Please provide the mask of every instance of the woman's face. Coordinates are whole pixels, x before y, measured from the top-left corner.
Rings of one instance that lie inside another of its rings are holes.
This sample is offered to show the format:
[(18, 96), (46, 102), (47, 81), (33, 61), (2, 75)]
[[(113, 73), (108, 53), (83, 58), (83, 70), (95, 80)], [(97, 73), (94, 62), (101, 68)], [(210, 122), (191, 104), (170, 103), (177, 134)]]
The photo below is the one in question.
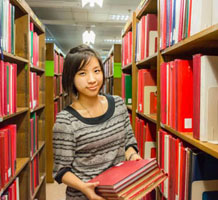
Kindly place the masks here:
[(86, 65), (81, 69), (77, 72), (74, 78), (74, 83), (79, 95), (82, 96), (80, 95), (91, 97), (97, 96), (101, 87), (103, 83), (103, 73), (100, 66), (98, 61), (97, 58), (93, 57), (91, 57), (90, 60), (87, 65)]

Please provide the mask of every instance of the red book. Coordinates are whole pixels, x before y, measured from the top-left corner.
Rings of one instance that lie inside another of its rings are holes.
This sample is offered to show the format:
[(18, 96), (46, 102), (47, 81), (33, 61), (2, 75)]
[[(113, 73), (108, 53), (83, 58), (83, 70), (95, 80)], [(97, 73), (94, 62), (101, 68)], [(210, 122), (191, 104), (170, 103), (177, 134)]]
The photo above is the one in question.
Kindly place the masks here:
[(160, 93), (161, 105), (161, 123), (166, 124), (166, 120), (167, 104), (167, 75), (166, 77), (167, 73), (167, 63), (162, 63), (160, 67), (160, 83), (161, 81), (160, 87), (161, 95)]
[(155, 92), (151, 92), (150, 97), (150, 114), (154, 114), (157, 113), (157, 93)]
[(0, 62), (0, 116), (1, 118), (4, 114), (4, 83), (5, 85), (4, 78), (4, 63), (1, 59)]
[(193, 137), (196, 139), (200, 139), (200, 95), (201, 77), (201, 54), (197, 54), (193, 56), (193, 101), (194, 99), (193, 108)]
[(0, 131), (0, 189), (4, 187), (5, 183), (5, 137), (3, 133), (2, 135)]
[(178, 61), (178, 65), (176, 67), (177, 87), (176, 89), (177, 91), (176, 103), (177, 107), (177, 131), (184, 132), (192, 132), (192, 127), (193, 127), (192, 123), (193, 117), (193, 72), (192, 74), (193, 69), (192, 65), (192, 61), (188, 60), (175, 60)]
[(140, 175), (142, 172), (147, 171), (153, 166), (157, 164), (155, 159), (145, 159), (147, 160), (129, 161), (124, 161), (115, 166), (114, 166), (103, 172), (99, 175), (89, 181), (90, 182), (99, 182), (99, 184), (96, 188), (102, 188), (115, 190), (122, 186), (124, 184), (128, 183), (128, 186), (131, 182), (131, 180)]

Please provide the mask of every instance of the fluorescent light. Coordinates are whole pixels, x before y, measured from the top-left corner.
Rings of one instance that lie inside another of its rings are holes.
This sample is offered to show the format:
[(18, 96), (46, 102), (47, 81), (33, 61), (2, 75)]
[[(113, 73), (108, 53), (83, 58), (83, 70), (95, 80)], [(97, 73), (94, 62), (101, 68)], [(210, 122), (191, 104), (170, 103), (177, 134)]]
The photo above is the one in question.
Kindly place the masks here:
[(94, 7), (95, 3), (99, 5), (101, 8), (103, 5), (103, 0), (82, 0), (82, 7), (83, 7), (87, 4), (89, 3), (90, 5), (90, 7)]
[(122, 21), (127, 21), (129, 17), (128, 15), (118, 15), (112, 14), (114, 15), (110, 15), (109, 18), (113, 20)]
[(121, 44), (121, 39), (104, 39), (104, 42), (107, 43), (112, 43)]
[(95, 41), (95, 33), (92, 31), (87, 31), (87, 30), (83, 33), (82, 38), (83, 38), (83, 42), (84, 44), (88, 44), (88, 45), (92, 43), (93, 45)]

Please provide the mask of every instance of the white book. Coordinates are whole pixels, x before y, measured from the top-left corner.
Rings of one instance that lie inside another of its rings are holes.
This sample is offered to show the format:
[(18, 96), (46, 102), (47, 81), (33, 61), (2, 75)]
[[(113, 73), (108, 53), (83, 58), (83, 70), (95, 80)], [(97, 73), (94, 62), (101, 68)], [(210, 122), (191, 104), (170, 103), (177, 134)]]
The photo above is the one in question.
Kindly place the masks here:
[[(201, 77), (200, 96), (200, 140), (203, 141), (208, 141), (208, 104), (209, 106), (208, 97), (208, 91), (210, 87), (214, 87), (218, 86), (218, 66), (217, 68), (218, 60), (218, 56), (201, 56)], [(214, 108), (215, 110), (215, 105)]]
[(193, 0), (192, 3), (193, 6), (192, 7), (191, 26), (190, 35), (193, 35), (211, 26), (212, 24), (212, 12), (213, 0)]
[(156, 45), (157, 45), (155, 41), (156, 41), (156, 39), (158, 36), (158, 32), (156, 31), (150, 31), (149, 34), (149, 52), (148, 56), (152, 56), (155, 52)]
[(217, 13), (218, 5), (218, 0), (213, 0), (212, 13), (212, 25), (218, 24), (218, 11)]
[(208, 91), (208, 127), (207, 131), (208, 135), (208, 142), (216, 144), (218, 144), (218, 86), (216, 87), (210, 87)]
[(146, 114), (150, 114), (150, 96), (151, 92), (156, 92), (157, 90), (157, 86), (144, 86), (144, 103), (143, 101), (144, 105), (144, 108), (143, 113)]

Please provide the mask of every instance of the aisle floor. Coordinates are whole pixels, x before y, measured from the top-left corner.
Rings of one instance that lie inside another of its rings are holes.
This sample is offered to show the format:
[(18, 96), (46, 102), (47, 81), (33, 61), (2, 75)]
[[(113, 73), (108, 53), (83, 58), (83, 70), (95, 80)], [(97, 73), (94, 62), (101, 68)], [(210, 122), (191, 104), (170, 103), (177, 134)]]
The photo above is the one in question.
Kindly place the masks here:
[(66, 186), (63, 184), (59, 184), (56, 182), (52, 183), (47, 183), (46, 186), (46, 199), (49, 200), (65, 200), (65, 194)]

